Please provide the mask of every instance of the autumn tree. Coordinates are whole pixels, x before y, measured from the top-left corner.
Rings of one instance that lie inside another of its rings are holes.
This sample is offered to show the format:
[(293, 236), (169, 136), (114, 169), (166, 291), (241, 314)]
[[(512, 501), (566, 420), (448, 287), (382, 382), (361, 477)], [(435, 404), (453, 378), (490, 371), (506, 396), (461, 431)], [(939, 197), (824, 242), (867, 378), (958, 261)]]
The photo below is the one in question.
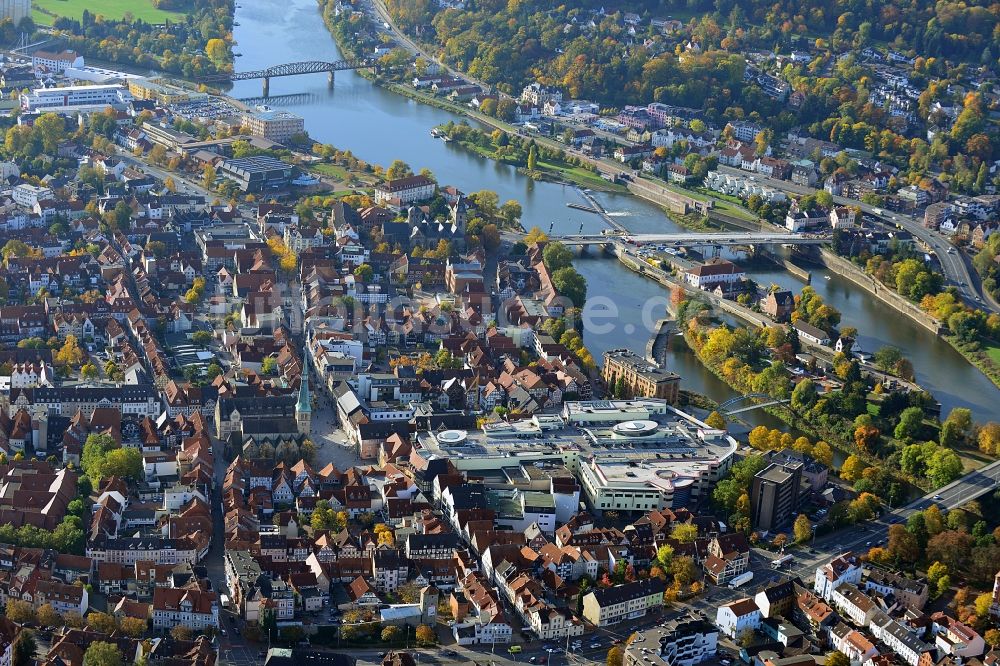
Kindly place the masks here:
[(140, 638), (147, 630), (147, 622), (141, 618), (133, 617), (123, 617), (120, 622), (120, 630), (127, 636), (131, 638)]
[(205, 52), (209, 59), (218, 66), (225, 64), (228, 59), (228, 48), (224, 39), (212, 38), (207, 41), (205, 45)]
[(851, 666), (851, 661), (849, 657), (842, 652), (838, 651), (834, 651), (827, 654), (826, 663), (827, 666)]
[(390, 625), (383, 628), (380, 635), (382, 642), (393, 642), (399, 640), (403, 633), (401, 629), (396, 626)]
[(1000, 455), (1000, 423), (994, 422), (989, 422), (981, 428), (977, 439), (980, 450), (989, 455)]
[(714, 410), (705, 418), (705, 424), (714, 429), (722, 430), (726, 428), (726, 420), (718, 411)]
[(19, 624), (33, 624), (36, 620), (36, 614), (31, 603), (17, 599), (8, 598), (5, 608), (5, 614), (8, 619)]
[(889, 555), (898, 562), (911, 564), (917, 561), (920, 556), (920, 547), (916, 536), (900, 524), (895, 524), (890, 526), (888, 533), (888, 542), (887, 547)]
[(66, 338), (65, 342), (56, 354), (54, 359), (57, 365), (72, 367), (78, 367), (82, 363), (84, 356), (83, 350), (79, 347), (78, 341), (75, 335), (69, 334)]
[(191, 629), (182, 625), (177, 625), (170, 630), (170, 635), (174, 640), (183, 641), (189, 641), (193, 639), (194, 635)]
[(810, 539), (812, 535), (812, 529), (811, 524), (808, 518), (805, 514), (799, 514), (794, 522), (793, 529), (793, 533), (796, 543), (803, 543)]
[(927, 559), (942, 563), (953, 571), (962, 567), (968, 559), (974, 542), (973, 537), (968, 533), (957, 530), (945, 530), (931, 537), (927, 544), (926, 551)]
[(844, 481), (851, 483), (861, 478), (864, 470), (867, 466), (858, 456), (852, 454), (847, 457), (841, 467), (839, 474)]
[(993, 601), (993, 597), (991, 593), (984, 593), (977, 596), (974, 602), (976, 616), (981, 620), (985, 620), (989, 617), (991, 608)]
[(61, 614), (57, 612), (51, 604), (47, 603), (40, 605), (36, 612), (37, 621), (40, 625), (47, 626), (61, 626), (63, 623), (63, 619)]
[(419, 645), (424, 646), (430, 646), (437, 643), (437, 637), (433, 628), (425, 624), (419, 624), (415, 631), (415, 637)]
[(107, 634), (114, 632), (117, 628), (117, 620), (112, 616), (103, 612), (93, 611), (86, 615), (87, 624), (93, 629), (99, 632)]

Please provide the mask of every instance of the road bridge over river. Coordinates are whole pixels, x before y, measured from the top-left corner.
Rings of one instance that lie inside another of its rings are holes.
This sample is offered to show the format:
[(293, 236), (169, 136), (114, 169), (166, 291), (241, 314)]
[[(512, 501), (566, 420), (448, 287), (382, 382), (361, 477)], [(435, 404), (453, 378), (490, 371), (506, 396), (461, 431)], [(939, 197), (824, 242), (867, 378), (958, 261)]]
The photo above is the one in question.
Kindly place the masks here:
[(682, 233), (648, 234), (586, 234), (553, 236), (551, 240), (557, 240), (566, 245), (586, 245), (607, 244), (624, 242), (634, 244), (670, 244), (678, 246), (715, 245), (817, 245), (831, 242), (831, 236), (820, 234), (772, 233), (762, 232), (737, 232), (695, 233), (688, 232)]
[(263, 79), (263, 97), (268, 98), (270, 78), (319, 73), (329, 73), (329, 85), (333, 85), (335, 72), (368, 68), (377, 69), (377, 60), (373, 58), (357, 58), (340, 60), (331, 62), (323, 61), (306, 61), (280, 64), (267, 67), (263, 69), (202, 77), (200, 81), (206, 83), (213, 83), (259, 79)]

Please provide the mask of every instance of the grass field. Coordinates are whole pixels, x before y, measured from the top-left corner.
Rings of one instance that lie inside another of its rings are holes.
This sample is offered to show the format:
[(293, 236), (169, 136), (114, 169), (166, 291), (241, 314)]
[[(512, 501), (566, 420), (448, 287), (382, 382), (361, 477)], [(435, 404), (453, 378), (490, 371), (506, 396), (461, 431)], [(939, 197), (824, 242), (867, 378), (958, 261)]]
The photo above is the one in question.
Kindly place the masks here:
[(996, 346), (988, 346), (985, 350), (986, 354), (991, 361), (1000, 367), (1000, 347)]
[(136, 18), (149, 23), (162, 23), (168, 20), (178, 20), (184, 16), (184, 12), (171, 12), (154, 8), (151, 0), (33, 0), (33, 18), (38, 24), (51, 25), (55, 17), (66, 17), (74, 19), (80, 19), (85, 8), (95, 15), (102, 15), (111, 19), (119, 19), (129, 12)]

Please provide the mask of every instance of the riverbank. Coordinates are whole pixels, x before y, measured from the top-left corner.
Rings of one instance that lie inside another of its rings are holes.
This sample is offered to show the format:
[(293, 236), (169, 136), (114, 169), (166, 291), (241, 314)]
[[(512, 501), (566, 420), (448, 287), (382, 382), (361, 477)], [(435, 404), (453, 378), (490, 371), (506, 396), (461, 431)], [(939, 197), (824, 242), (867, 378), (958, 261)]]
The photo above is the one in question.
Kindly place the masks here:
[(518, 172), (534, 180), (571, 185), (600, 191), (616, 193), (628, 193), (626, 188), (602, 178), (599, 174), (575, 162), (562, 151), (557, 152), (543, 147), (540, 151), (535, 144), (536, 155), (533, 169), (527, 168), (530, 161), (528, 143), (534, 141), (528, 138), (504, 133), (501, 143), (495, 142), (492, 136), (481, 130), (464, 124), (447, 123), (433, 128), (432, 133), (451, 143), (484, 158), (507, 164), (516, 168)]
[[(986, 345), (979, 341), (971, 343), (962, 341), (959, 337), (949, 333), (941, 323), (914, 303), (909, 301), (887, 286), (881, 284), (851, 262), (824, 248), (821, 253), (823, 263), (850, 281), (933, 333), (952, 347), (971, 365), (981, 372), (991, 383), (1000, 389), (1000, 349)], [(990, 356), (992, 351), (996, 357), (996, 361)]]
[(957, 336), (946, 334), (941, 337), (994, 384), (1000, 389), (1000, 347), (988, 346), (984, 349), (982, 343), (967, 343), (960, 340)]

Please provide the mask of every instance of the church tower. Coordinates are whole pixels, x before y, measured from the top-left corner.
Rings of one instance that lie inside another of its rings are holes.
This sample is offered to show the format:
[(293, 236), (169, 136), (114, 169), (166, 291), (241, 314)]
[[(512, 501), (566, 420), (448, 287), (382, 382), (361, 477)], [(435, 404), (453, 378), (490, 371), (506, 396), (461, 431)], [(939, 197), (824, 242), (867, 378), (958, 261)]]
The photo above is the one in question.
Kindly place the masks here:
[(438, 588), (432, 584), (430, 584), (421, 589), (420, 594), (421, 618), (421, 622), (434, 627), (437, 619), (437, 612), (440, 595)]
[(308, 436), (311, 434), (311, 403), (309, 389), (309, 376), (310, 368), (308, 351), (307, 349), (302, 351), (305, 360), (301, 377), (297, 403), (295, 409), (295, 417), (299, 433)]

